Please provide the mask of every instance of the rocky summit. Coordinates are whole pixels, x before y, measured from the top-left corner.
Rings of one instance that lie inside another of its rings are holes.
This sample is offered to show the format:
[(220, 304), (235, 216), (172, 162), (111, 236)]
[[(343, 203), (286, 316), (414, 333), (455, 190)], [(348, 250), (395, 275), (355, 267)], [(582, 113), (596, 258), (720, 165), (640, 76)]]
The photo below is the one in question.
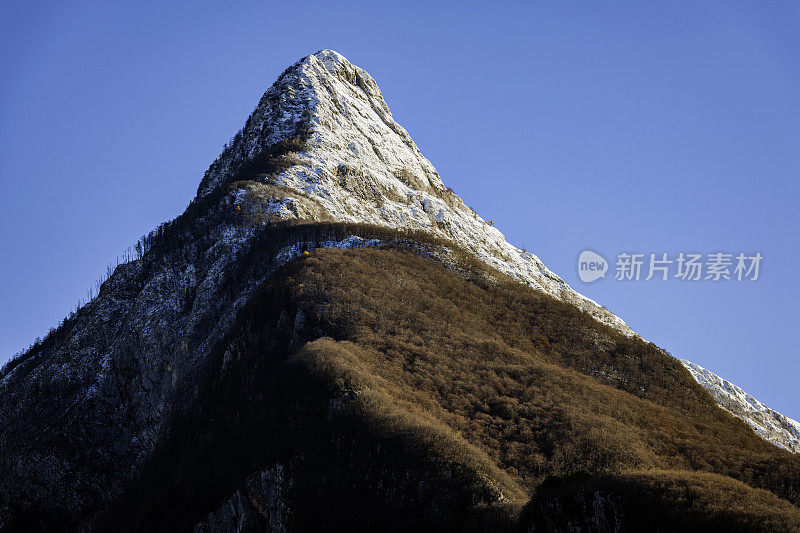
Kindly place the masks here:
[(452, 192), (392, 115), (373, 77), (336, 52), (326, 49), (300, 60), (281, 75), (207, 172), (186, 211), (141, 239), (131, 260), (116, 267), (96, 296), (0, 371), (0, 530), (191, 530), (195, 531), (440, 530), (460, 531), (799, 530), (800, 514), (800, 426), (703, 368), (674, 358), (632, 332), (618, 316), (573, 290), (534, 255), (510, 245), (491, 221), (484, 220)]
[[(336, 51), (324, 50), (304, 59), (286, 71), (266, 93), (244, 127), (206, 173), (198, 190), (198, 198), (207, 195), (224, 184), (232, 184), (242, 177), (251, 178), (253, 161), (284, 143), (304, 143), (276, 179), (240, 182), (230, 189), (232, 198), (251, 207), (257, 216), (279, 219), (327, 220), (368, 223), (400, 229), (419, 229), (456, 242), (499, 271), (579, 307), (599, 320), (626, 332), (631, 332), (622, 320), (568, 286), (536, 257), (509, 244), (493, 224), (484, 220), (444, 185), (434, 167), (423, 155), (405, 130), (395, 122), (377, 84), (366, 71), (353, 65)], [(281, 187), (284, 193), (275, 195), (274, 186)]]

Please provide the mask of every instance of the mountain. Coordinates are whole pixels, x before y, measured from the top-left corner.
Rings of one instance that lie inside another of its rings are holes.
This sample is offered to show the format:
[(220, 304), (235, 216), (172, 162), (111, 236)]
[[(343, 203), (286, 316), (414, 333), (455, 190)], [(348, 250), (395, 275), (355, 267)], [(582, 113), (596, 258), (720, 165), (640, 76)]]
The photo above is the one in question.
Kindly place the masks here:
[(162, 225), (137, 244), (137, 258), (118, 266), (94, 298), (0, 372), (0, 530), (377, 530), (543, 530), (586, 531), (658, 529), (797, 530), (800, 526), (800, 457), (764, 441), (745, 422), (753, 413), (719, 405), (683, 364), (638, 336), (611, 312), (572, 290), (533, 255), (511, 246), (490, 221), (484, 221), (448, 188), (390, 112), (373, 78), (334, 51), (325, 50), (303, 59), (283, 73), (203, 177), (194, 200), (179, 217)]

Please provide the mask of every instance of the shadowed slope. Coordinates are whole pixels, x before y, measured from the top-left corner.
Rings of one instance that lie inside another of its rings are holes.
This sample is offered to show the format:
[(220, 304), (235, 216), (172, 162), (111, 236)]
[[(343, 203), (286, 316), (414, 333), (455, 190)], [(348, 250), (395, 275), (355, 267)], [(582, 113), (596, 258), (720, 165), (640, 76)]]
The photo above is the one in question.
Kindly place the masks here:
[[(345, 251), (324, 248), (287, 265), (268, 280), (238, 316), (236, 331), (216, 358), (218, 370), (197, 406), (182, 415), (195, 433), (175, 433), (137, 489), (127, 495), (112, 520), (152, 526), (170, 512), (185, 526), (200, 520), (209, 531), (247, 515), (266, 523), (278, 516), (291, 528), (460, 528), (473, 521), (490, 530), (521, 527), (535, 519), (572, 523), (598, 518), (586, 512), (581, 490), (597, 484), (623, 525), (636, 526), (650, 505), (679, 509), (683, 520), (697, 525), (723, 518), (731, 529), (747, 530), (769, 515), (775, 528), (800, 527), (799, 495), (800, 460), (762, 440), (743, 423), (721, 410), (679, 363), (645, 341), (628, 338), (564, 304), (502, 277), (494, 281), (466, 270), (457, 271), (401, 247), (396, 249)], [(264, 503), (279, 485), (252, 480), (273, 479), (277, 468), (281, 473), (280, 513)], [(578, 471), (593, 475), (590, 483), (541, 482), (554, 475), (572, 479)], [(532, 495), (536, 496), (518, 522), (516, 511)], [(543, 511), (555, 501), (562, 514), (552, 516)]]

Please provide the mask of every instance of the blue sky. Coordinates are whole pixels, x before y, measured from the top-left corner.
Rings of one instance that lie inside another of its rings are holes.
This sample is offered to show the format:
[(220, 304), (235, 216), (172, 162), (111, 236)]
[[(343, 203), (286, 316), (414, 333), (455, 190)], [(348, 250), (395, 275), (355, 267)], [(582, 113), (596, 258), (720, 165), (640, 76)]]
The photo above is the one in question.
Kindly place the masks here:
[[(0, 3), (0, 315), (0, 364), (57, 323), (124, 249), (161, 222), (178, 215), (194, 195), (202, 174), (278, 75), (295, 60), (323, 48), (334, 48), (374, 75), (394, 113), (447, 183), (485, 218), (493, 219), (511, 242), (532, 251), (573, 286), (617, 313), (643, 336), (675, 354), (708, 367), (789, 416), (800, 418), (796, 390), (800, 367), (798, 298), (800, 163), (800, 7), (794, 2), (621, 2), (419, 3), (228, 3), (6, 2)], [(578, 281), (576, 258), (587, 247), (612, 259), (619, 252), (760, 252), (765, 259), (757, 282), (619, 282), (609, 278), (588, 285)]]

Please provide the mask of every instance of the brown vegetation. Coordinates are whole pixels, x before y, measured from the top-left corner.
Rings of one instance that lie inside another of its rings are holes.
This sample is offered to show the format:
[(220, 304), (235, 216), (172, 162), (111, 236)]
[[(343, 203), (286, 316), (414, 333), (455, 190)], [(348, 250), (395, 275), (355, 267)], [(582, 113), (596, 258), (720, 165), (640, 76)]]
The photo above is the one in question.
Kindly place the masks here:
[[(764, 442), (739, 420), (722, 411), (676, 360), (642, 339), (624, 337), (572, 307), (512, 281), (491, 281), (477, 276), (468, 281), (426, 258), (396, 250), (339, 251), (325, 248), (288, 267), (284, 275), (292, 298), (318, 332), (332, 337), (308, 344), (298, 359), (342, 389), (359, 391), (366, 403), (383, 412), (396, 412), (398, 421), (414, 417), (442, 428), (442, 433), (464, 441), (464, 448), (485, 456), (517, 484), (531, 492), (548, 476), (581, 470), (609, 474), (637, 470), (717, 473), (769, 491), (796, 504), (800, 501), (800, 458)], [(727, 505), (711, 483), (693, 489), (705, 493), (710, 505)], [(800, 520), (797, 509), (770, 495), (760, 506), (780, 505), (785, 515)]]

